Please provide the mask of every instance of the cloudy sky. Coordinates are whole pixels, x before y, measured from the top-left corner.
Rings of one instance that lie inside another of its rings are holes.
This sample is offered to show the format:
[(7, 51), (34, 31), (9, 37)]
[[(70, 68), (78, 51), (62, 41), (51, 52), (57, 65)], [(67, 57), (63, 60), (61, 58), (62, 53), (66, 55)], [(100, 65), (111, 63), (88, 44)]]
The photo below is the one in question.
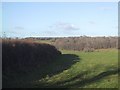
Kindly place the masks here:
[(30, 37), (34, 36), (47, 37), (54, 37), (77, 36), (86, 35), (89, 36), (114, 36), (118, 35), (118, 3), (116, 2), (75, 2), (77, 3), (69, 2), (44, 2), (21, 2), (23, 3), (18, 2), (14, 2), (8, 3), (10, 2), (6, 2), (2, 3), (2, 21), (3, 31), (1, 32), (5, 32), (7, 37), (25, 37), (29, 36)]

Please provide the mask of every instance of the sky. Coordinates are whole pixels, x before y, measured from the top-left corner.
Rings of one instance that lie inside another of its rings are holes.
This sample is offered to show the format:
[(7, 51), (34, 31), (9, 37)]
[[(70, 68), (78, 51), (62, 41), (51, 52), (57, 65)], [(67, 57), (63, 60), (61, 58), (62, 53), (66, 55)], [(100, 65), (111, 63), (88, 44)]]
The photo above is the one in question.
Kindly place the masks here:
[[(1, 36), (5, 31), (5, 36), (10, 37), (59, 37), (78, 36), (84, 36), (82, 35), (91, 36), (117, 36), (118, 34), (118, 3), (116, 2), (2, 2), (2, 22), (0, 22), (2, 26), (2, 31), (0, 31)], [(0, 5), (1, 7), (1, 3)]]

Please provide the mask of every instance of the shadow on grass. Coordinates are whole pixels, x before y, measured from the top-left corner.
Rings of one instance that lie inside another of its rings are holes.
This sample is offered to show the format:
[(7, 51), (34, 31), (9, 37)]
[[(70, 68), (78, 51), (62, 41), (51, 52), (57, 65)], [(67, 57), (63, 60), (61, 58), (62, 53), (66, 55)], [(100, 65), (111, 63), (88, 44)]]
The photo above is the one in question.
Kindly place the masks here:
[(41, 75), (41, 79), (42, 78), (46, 77), (46, 75), (50, 77), (62, 72), (63, 71), (69, 68), (74, 64), (79, 61), (80, 61), (80, 60), (79, 56), (72, 54), (63, 54), (57, 58), (56, 61), (53, 62), (53, 63), (45, 65), (46, 66), (42, 66), (38, 68), (37, 73), (38, 73), (39, 71), (40, 75), (36, 80), (38, 80), (39, 77), (39, 80)]
[(40, 65), (40, 66), (36, 68), (32, 68), (32, 69), (27, 71), (27, 72), (22, 71), (22, 72), (17, 71), (13, 73), (11, 73), (11, 76), (6, 76), (8, 75), (4, 76), (3, 74), (3, 88), (29, 88), (34, 87), (31, 82), (38, 80), (47, 76), (51, 76), (50, 77), (59, 73), (69, 68), (74, 64), (79, 61), (80, 61), (80, 59), (77, 55), (71, 54), (63, 54), (59, 56), (55, 61), (50, 64), (49, 63), (45, 65)]
[[(120, 69), (114, 69), (116, 70), (111, 70), (103, 72), (91, 78), (87, 78), (82, 80), (79, 79), (81, 79), (81, 77), (82, 77), (89, 72), (86, 71), (84, 72), (69, 80), (65, 80), (67, 81), (57, 83), (49, 87), (60, 87), (58, 88), (62, 87), (67, 88), (69, 87), (74, 88), (82, 87), (88, 84), (93, 83), (100, 80), (101, 79), (107, 76), (116, 74), (120, 73)], [(65, 83), (75, 81), (73, 80), (81, 80), (73, 84), (64, 85)]]
[(70, 86), (77, 87), (81, 87), (91, 83), (93, 83), (107, 76), (117, 74), (120, 72), (120, 69), (116, 69), (114, 70), (106, 71), (101, 73), (96, 76), (92, 77), (94, 78), (89, 78), (82, 81), (78, 82), (75, 84), (74, 84)]

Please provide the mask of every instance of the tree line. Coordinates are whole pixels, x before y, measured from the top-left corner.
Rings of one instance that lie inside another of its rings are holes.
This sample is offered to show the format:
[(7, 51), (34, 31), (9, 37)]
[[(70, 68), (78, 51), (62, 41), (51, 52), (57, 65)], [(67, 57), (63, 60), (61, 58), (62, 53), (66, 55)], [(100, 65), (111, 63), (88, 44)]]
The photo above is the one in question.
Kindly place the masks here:
[(114, 48), (118, 48), (118, 38), (116, 37), (89, 37), (85, 36), (83, 37), (75, 37), (61, 38), (53, 40), (53, 43), (52, 43), (55, 47), (56, 45), (56, 48), (60, 49), (75, 50), (83, 51), (83, 50), (87, 51), (85, 50), (92, 51), (96, 49), (101, 49)]
[(25, 39), (29, 40), (38, 41), (43, 41), (41, 40), (45, 41), (49, 42), (48, 41), (58, 49), (71, 50), (86, 51), (93, 51), (97, 49), (101, 49), (114, 48), (118, 48), (116, 49), (120, 48), (120, 46), (118, 42), (120, 42), (120, 37), (119, 40), (117, 36), (113, 36), (105, 37), (106, 36), (100, 37), (95, 37), (85, 36), (81, 36), (79, 37), (36, 37), (38, 38), (34, 37), (28, 37), (23, 39), (27, 40)]
[(78, 37), (66, 37), (50, 38), (30, 38), (28, 39), (39, 40), (46, 40), (48, 41), (49, 39), (49, 43), (50, 41), (52, 45), (53, 45), (58, 49), (72, 50), (85, 51), (93, 51), (97, 49), (101, 49), (114, 48), (120, 48), (120, 46), (118, 47), (119, 44), (117, 43), (119, 42), (118, 37), (114, 37), (116, 36), (112, 37), (112, 36), (107, 37), (103, 36), (105, 37), (91, 37), (85, 36), (82, 36)]

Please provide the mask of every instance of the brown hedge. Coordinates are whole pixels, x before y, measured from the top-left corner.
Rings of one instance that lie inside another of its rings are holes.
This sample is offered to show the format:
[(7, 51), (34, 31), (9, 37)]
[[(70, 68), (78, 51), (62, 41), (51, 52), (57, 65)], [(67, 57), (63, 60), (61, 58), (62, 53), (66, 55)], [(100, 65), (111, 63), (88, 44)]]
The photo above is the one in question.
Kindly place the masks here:
[(57, 50), (54, 46), (48, 44), (36, 43), (29, 41), (13, 40), (2, 40), (2, 66), (3, 72), (6, 72), (12, 69), (18, 70), (27, 67), (25, 68), (29, 67), (33, 67), (31, 68), (44, 64), (46, 64), (54, 62), (55, 59), (56, 61), (56, 57), (60, 55), (61, 53), (61, 52)]

